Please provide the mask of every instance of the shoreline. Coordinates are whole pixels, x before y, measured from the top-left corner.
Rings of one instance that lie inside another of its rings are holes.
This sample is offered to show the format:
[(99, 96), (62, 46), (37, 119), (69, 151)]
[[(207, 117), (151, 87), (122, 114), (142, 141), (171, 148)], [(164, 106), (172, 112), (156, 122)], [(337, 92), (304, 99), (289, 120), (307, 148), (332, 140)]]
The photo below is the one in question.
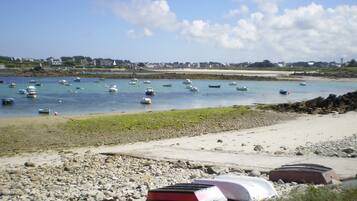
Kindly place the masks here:
[(54, 70), (54, 69), (42, 71), (5, 69), (7, 70), (0, 70), (0, 75), (5, 76), (28, 77), (72, 77), (81, 76), (79, 77), (96, 78), (121, 79), (129, 79), (133, 78), (146, 79), (195, 79), (218, 80), (245, 80), (268, 81), (297, 81), (320, 80), (350, 81), (357, 81), (357, 78), (345, 77), (317, 76), (311, 76), (304, 74), (300, 74), (294, 75), (294, 71), (284, 71), (262, 70), (231, 70), (209, 69), (186, 69), (158, 70), (128, 71), (120, 69), (88, 69)]

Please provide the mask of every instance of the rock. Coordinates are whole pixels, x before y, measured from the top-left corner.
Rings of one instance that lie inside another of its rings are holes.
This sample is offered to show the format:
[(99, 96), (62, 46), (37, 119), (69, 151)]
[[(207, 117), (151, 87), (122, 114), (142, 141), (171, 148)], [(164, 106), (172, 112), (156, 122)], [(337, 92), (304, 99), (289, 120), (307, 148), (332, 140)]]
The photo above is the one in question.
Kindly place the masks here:
[(211, 174), (218, 174), (216, 175), (220, 174), (228, 172), (227, 171), (227, 169), (225, 168), (223, 168), (215, 166), (208, 166), (206, 169), (206, 173)]
[(218, 138), (217, 143), (223, 143), (223, 140), (219, 139)]
[(24, 165), (26, 167), (35, 167), (35, 163), (31, 162), (25, 162)]
[(285, 182), (281, 179), (280, 179), (276, 182), (279, 184), (285, 184)]
[(249, 176), (258, 177), (261, 175), (261, 172), (257, 170), (251, 170), (253, 171), (249, 172), (248, 176), (249, 174)]
[(338, 180), (332, 179), (330, 183), (330, 184), (335, 185), (340, 185), (342, 182)]
[(97, 201), (101, 201), (104, 200), (105, 196), (103, 192), (100, 191), (96, 193), (98, 194), (95, 195), (95, 197)]
[(342, 152), (349, 154), (353, 154), (351, 153), (355, 152), (355, 149), (351, 148), (353, 147), (350, 147), (342, 149)]
[(319, 155), (322, 153), (320, 150), (316, 150), (315, 149), (314, 154)]
[(259, 145), (255, 145), (253, 149), (255, 151), (260, 152), (264, 150), (263, 146)]
[(244, 143), (242, 143), (241, 146), (246, 146), (246, 144)]
[(295, 154), (295, 155), (300, 156), (304, 155), (303, 152), (299, 151), (298, 150)]
[(285, 153), (282, 151), (276, 151), (275, 150), (274, 155), (281, 155)]

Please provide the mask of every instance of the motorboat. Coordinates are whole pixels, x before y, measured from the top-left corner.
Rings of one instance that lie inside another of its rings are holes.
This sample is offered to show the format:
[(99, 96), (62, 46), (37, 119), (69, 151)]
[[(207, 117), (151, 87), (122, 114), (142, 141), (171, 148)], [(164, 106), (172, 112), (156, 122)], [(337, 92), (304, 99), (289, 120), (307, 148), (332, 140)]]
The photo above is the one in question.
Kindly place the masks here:
[(131, 81), (134, 82), (138, 82), (138, 79), (136, 78), (132, 78)]
[(118, 90), (116, 85), (111, 85), (109, 88), (109, 92), (117, 92)]
[(38, 82), (35, 80), (30, 80), (29, 83), (30, 83), (34, 84)]
[(3, 98), (2, 101), (2, 105), (10, 105), (14, 104), (15, 100), (14, 98)]
[(24, 89), (19, 89), (18, 92), (18, 94), (26, 94), (28, 92)]
[(9, 88), (15, 88), (16, 87), (16, 83), (13, 82), (9, 84)]
[(145, 94), (149, 96), (151, 96), (155, 95), (154, 89), (151, 87), (150, 87), (146, 89)]
[(137, 81), (129, 81), (129, 85), (137, 85)]
[(197, 87), (193, 87), (189, 89), (191, 90), (189, 91), (194, 92), (199, 92), (199, 89)]
[(161, 85), (164, 87), (172, 87), (172, 84), (163, 84), (165, 85)]
[(26, 89), (27, 93), (34, 92), (36, 93), (37, 91), (35, 86), (28, 86)]
[(37, 93), (35, 91), (31, 91), (27, 93), (27, 98), (36, 98), (37, 97)]
[(74, 82), (80, 82), (81, 80), (81, 78), (80, 77), (76, 77), (74, 80)]
[(288, 95), (290, 93), (288, 91), (284, 90), (281, 89), (279, 92), (281, 95)]
[(39, 82), (35, 83), (35, 86), (42, 86), (42, 83), (37, 83)]
[(59, 84), (65, 85), (65, 84), (69, 82), (66, 80), (59, 80), (59, 82), (58, 80)]
[(239, 91), (248, 91), (248, 88), (245, 86), (241, 87), (237, 87), (236, 90)]
[(146, 84), (151, 84), (151, 81), (147, 80), (142, 83)]
[(230, 81), (229, 86), (236, 86), (237, 84), (237, 82), (233, 81), (234, 82), (231, 82)]
[(192, 82), (190, 79), (185, 79), (187, 80), (183, 81), (183, 85), (184, 84), (188, 85), (193, 83)]
[(186, 89), (190, 89), (194, 86), (191, 85), (188, 85), (187, 84)]
[(141, 99), (143, 100), (140, 101), (141, 104), (151, 104), (152, 102), (151, 98), (145, 97)]
[(218, 85), (210, 85), (207, 87), (212, 88), (220, 88), (222, 86)]
[(267, 200), (278, 197), (277, 191), (275, 189), (272, 183), (262, 178), (246, 176), (225, 175), (221, 175), (216, 177), (212, 179), (196, 179), (193, 183), (197, 184), (201, 184), (212, 185), (217, 186), (228, 200), (235, 200), (254, 201), (258, 201)]
[(299, 85), (302, 86), (306, 86), (308, 84), (305, 82), (300, 82)]
[(50, 109), (48, 108), (41, 108), (43, 109), (39, 109), (38, 112), (40, 114), (45, 114), (49, 115), (50, 113)]
[(5, 82), (2, 80), (0, 80), (0, 84), (3, 84)]

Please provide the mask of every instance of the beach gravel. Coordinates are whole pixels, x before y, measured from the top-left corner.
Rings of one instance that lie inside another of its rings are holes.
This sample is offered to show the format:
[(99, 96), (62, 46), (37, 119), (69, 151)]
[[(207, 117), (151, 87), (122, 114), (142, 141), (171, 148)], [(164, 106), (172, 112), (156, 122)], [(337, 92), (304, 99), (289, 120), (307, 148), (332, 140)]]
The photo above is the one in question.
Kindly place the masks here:
[[(87, 153), (85, 154), (61, 154), (61, 165), (48, 164), (44, 164), (27, 167), (22, 165), (16, 166), (9, 166), (0, 170), (0, 200), (105, 200), (145, 200), (148, 190), (173, 184), (178, 183), (190, 182), (197, 178), (210, 178), (219, 174), (224, 174), (247, 175), (244, 171), (233, 167), (220, 167), (185, 161), (159, 161), (120, 155)], [(279, 193), (286, 193), (295, 187), (294, 185), (274, 183)], [(267, 179), (267, 175), (254, 174)]]

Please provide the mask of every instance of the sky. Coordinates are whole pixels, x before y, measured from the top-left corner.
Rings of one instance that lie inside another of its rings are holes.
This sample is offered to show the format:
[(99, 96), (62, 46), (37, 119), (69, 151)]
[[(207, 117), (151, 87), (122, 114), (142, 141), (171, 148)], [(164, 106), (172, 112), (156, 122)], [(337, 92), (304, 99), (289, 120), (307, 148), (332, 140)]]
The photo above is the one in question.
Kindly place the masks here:
[(347, 60), (357, 57), (357, 0), (317, 0), (313, 1), (305, 0), (49, 0), (0, 0), (0, 55), (30, 58), (40, 58), (81, 55), (100, 58), (128, 59), (135, 62), (200, 62), (207, 61), (230, 62), (246, 62), (261, 61), (265, 59), (273, 61), (339, 61), (341, 57)]

